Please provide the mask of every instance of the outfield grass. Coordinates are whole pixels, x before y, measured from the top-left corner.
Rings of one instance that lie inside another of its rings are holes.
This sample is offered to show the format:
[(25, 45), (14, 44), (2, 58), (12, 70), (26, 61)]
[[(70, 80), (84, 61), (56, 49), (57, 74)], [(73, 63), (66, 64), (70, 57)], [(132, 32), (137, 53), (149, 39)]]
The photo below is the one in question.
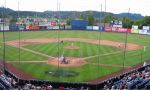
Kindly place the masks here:
[[(121, 50), (113, 47), (100, 45), (102, 46), (100, 46), (102, 48), (99, 53), (99, 46), (99, 45), (87, 43), (80, 42), (64, 42), (64, 43), (59, 46), (57, 45), (59, 44), (57, 43), (38, 44), (34, 44), (26, 46), (23, 47), (30, 49), (31, 50), (32, 50), (42, 53), (46, 54), (51, 56), (58, 57), (58, 51), (59, 51), (61, 53), (59, 54), (64, 54), (64, 56), (69, 57), (86, 57), (98, 55), (100, 53), (103, 54), (115, 52)], [(74, 47), (75, 46), (81, 47), (79, 49), (75, 50), (71, 50), (65, 49), (65, 46), (71, 46), (72, 44), (73, 43)], [(61, 48), (58, 50), (58, 47), (59, 47)]]
[[(72, 70), (80, 73), (78, 76), (70, 78), (58, 77), (58, 78), (46, 75), (45, 71), (53, 70), (57, 70), (59, 68), (42, 63), (21, 63), (19, 64), (13, 63), (14, 65), (27, 73), (33, 74), (32, 75), (36, 78), (42, 80), (64, 81), (77, 82), (87, 81), (90, 80), (95, 79), (98, 77), (106, 75), (111, 73), (116, 72), (122, 68), (120, 67), (111, 67), (97, 66), (89, 64), (85, 65), (81, 67), (71, 68), (60, 68), (65, 71), (68, 70)], [(128, 51), (125, 56), (126, 56), (124, 61), (124, 53), (122, 52), (111, 55), (107, 55), (93, 58), (86, 60), (91, 63), (108, 64), (117, 65), (115, 64), (122, 66), (124, 62), (125, 66), (132, 66), (150, 59), (150, 54), (149, 56), (150, 50), (150, 36), (144, 35), (132, 34), (128, 34), (128, 42), (138, 44), (143, 46), (147, 46), (146, 51), (141, 50), (143, 49), (132, 51)], [(77, 51), (64, 51), (65, 54), (67, 52), (69, 56), (72, 56), (81, 57), (93, 55), (98, 53), (98, 46), (93, 44), (88, 44), (84, 43), (76, 42), (76, 44), (80, 46), (84, 51), (81, 50)], [(79, 38), (94, 39), (98, 39), (100, 34), (100, 33), (93, 31), (61, 31), (60, 33), (60, 37), (63, 38)], [(57, 38), (58, 36), (58, 31), (31, 31), (29, 32), (21, 32), (21, 39), (46, 38)], [(56, 43), (48, 43), (49, 44), (41, 44), (25, 46), (25, 48), (31, 49), (42, 53), (54, 56), (57, 55), (57, 51), (53, 47), (58, 48), (57, 47)], [(106, 40), (110, 40), (114, 41), (123, 42), (125, 41), (125, 33), (114, 33), (102, 32), (101, 34), (101, 38)], [(5, 56), (6, 54), (6, 60), (17, 61), (19, 56), (19, 52), (18, 54), (19, 49), (10, 46), (6, 46), (6, 51)], [(47, 60), (48, 58), (46, 57), (40, 56), (33, 53), (22, 50), (21, 51), (20, 60)], [(18, 34), (20, 33), (16, 32), (7, 32), (5, 33), (6, 41), (17, 40), (19, 39)], [(118, 51), (118, 49), (106, 46), (101, 46), (100, 53), (100, 55), (107, 53), (114, 52)], [(2, 48), (0, 48), (0, 59), (3, 59), (3, 51), (2, 53), (3, 47), (2, 38), (0, 38), (0, 46), (2, 46)], [(0, 37), (2, 37), (2, 33), (0, 31)], [(86, 53), (80, 53), (81, 51)], [(49, 47), (50, 44), (53, 46)], [(91, 47), (93, 48), (88, 48)]]
[[(61, 38), (66, 37), (82, 38), (93, 39), (98, 39), (99, 37), (99, 33), (98, 33), (94, 31), (77, 31), (73, 30), (75, 31), (62, 31), (60, 32), (60, 36)], [(56, 31), (32, 31), (28, 32), (21, 32), (21, 37), (19, 38), (24, 39), (40, 38), (57, 38), (58, 36), (58, 32)], [(149, 46), (149, 42), (148, 41), (150, 40), (150, 36), (146, 35), (130, 34), (128, 34), (128, 42), (136, 43), (141, 45), (145, 45)], [(125, 33), (116, 33), (106, 32), (102, 32), (101, 37), (103, 39), (109, 40), (116, 41), (124, 42), (125, 40)], [(18, 34), (18, 32), (7, 32), (5, 33), (6, 41), (14, 40), (18, 40), (19, 39)], [(2, 36), (2, 32), (0, 32), (0, 36)]]

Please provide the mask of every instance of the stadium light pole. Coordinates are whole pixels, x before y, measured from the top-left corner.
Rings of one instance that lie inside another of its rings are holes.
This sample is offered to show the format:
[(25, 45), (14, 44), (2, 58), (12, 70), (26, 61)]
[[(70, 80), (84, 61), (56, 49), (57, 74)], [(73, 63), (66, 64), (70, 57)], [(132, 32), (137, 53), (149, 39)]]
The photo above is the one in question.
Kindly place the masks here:
[(5, 75), (6, 67), (6, 63), (5, 58), (6, 56), (5, 51), (6, 53), (5, 42), (5, 29), (4, 31), (5, 21), (6, 21), (4, 15), (5, 17), (5, 10), (6, 4), (6, 0), (5, 0), (4, 5), (2, 5), (3, 10), (2, 11), (2, 19), (3, 23), (2, 21), (3, 25), (3, 72)]
[(105, 27), (105, 23), (106, 11), (106, 5), (107, 1), (105, 0), (105, 7), (104, 18), (104, 29)]
[[(19, 46), (18, 50), (19, 56), (18, 54), (19, 65), (20, 63), (21, 58), (20, 54), (21, 55), (20, 42), (21, 34), (20, 36), (20, 31), (19, 29), (18, 36), (18, 40)], [(20, 15), (19, 12), (19, 3), (20, 5), (19, 0), (18, 1), (18, 6), (17, 4), (18, 8), (18, 17), (17, 21), (19, 22)], [(20, 83), (21, 73), (18, 74), (20, 75), (18, 79), (18, 83)]]
[[(129, 21), (128, 21), (126, 34), (125, 35), (125, 40), (124, 44), (125, 42), (124, 47), (124, 53), (123, 66), (123, 70), (125, 67), (126, 55), (127, 47), (128, 35), (129, 23)], [(130, 9), (129, 7), (128, 12), (128, 18), (129, 20)]]
[(2, 4), (2, 25), (3, 37), (3, 73), (5, 73), (5, 39), (4, 26), (4, 6)]
[[(58, 71), (60, 67), (59, 63), (60, 64), (59, 60), (60, 58), (60, 27), (59, 25), (58, 32), (58, 38), (57, 36), (58, 40)], [(57, 0), (57, 12), (58, 10), (57, 16), (57, 20), (58, 24), (60, 24), (59, 21), (60, 23), (59, 19), (60, 15), (60, 5), (59, 0)]]
[[(102, 14), (102, 5), (101, 3), (101, 7), (100, 10), (101, 8), (100, 13), (99, 21), (100, 25), (99, 23), (100, 32), (98, 36), (99, 43), (98, 48), (98, 64), (100, 64), (100, 63), (101, 51), (100, 53), (101, 49), (101, 45), (100, 47), (101, 43), (101, 38), (102, 34), (101, 31), (102, 33), (101, 29), (103, 29), (101, 25), (102, 22), (101, 21), (103, 15)], [(97, 81), (96, 90), (99, 90), (97, 84), (98, 86), (98, 80), (99, 82), (98, 78)], [(100, 68), (99, 66), (98, 69), (98, 73), (100, 69)], [(101, 27), (101, 28), (100, 29), (100, 27)]]
[(106, 10), (106, 0), (105, 1), (105, 12)]

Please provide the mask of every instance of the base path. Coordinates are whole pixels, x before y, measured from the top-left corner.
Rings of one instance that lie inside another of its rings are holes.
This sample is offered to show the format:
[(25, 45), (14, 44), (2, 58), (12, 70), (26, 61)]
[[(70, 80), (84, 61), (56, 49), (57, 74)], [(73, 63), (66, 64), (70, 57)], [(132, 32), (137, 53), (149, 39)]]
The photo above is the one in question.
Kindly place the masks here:
[[(119, 42), (107, 40), (103, 40), (89, 39), (74, 38), (61, 38), (60, 41), (64, 41), (65, 43), (65, 41), (76, 42), (82, 42), (95, 44), (100, 45), (98, 44), (103, 45), (110, 46), (122, 49), (123, 51), (125, 48), (125, 44), (123, 42)], [(20, 40), (20, 46), (23, 46), (35, 44), (48, 43), (58, 42), (58, 38), (39, 38), (37, 39), (30, 39)], [(127, 51), (132, 50), (136, 50), (140, 48), (142, 48), (144, 47), (136, 44), (128, 43), (127, 42), (127, 47), (126, 49)], [(11, 46), (18, 47), (19, 47), (19, 41), (17, 40), (13, 41), (10, 41), (6, 42), (6, 44)]]
[(45, 54), (35, 51), (25, 48), (21, 47), (19, 48), (22, 49), (22, 50), (30, 52), (38, 55), (50, 58), (56, 58), (51, 56), (50, 56), (46, 54)]

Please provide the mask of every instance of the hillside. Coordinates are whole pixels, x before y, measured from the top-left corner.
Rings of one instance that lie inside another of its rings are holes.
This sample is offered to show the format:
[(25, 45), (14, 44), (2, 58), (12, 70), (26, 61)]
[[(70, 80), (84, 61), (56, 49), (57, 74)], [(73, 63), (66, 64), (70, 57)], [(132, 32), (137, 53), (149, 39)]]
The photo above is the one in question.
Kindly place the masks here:
[[(26, 11), (19, 11), (19, 16), (22, 17), (36, 17), (34, 16), (41, 17), (57, 17), (59, 15), (61, 16), (59, 17), (63, 19), (70, 18), (79, 17), (82, 12), (84, 14), (82, 15), (87, 15), (88, 11), (82, 11), (84, 12), (76, 11), (60, 11), (60, 15), (59, 12), (57, 11), (46, 11), (42, 12)], [(4, 8), (0, 7), (0, 13), (1, 11), (0, 17), (2, 17), (2, 12), (5, 12), (4, 16), (7, 17), (17, 17), (18, 15), (18, 11), (15, 11), (9, 8)], [(142, 19), (145, 17), (140, 14), (132, 13), (129, 14), (129, 15), (131, 19), (138, 20), (138, 19)], [(116, 14), (108, 12), (106, 13), (112, 16), (118, 17), (119, 18), (128, 17), (128, 13), (124, 13)], [(99, 18), (100, 16), (102, 17), (104, 16), (104, 12), (92, 11), (95, 18)]]

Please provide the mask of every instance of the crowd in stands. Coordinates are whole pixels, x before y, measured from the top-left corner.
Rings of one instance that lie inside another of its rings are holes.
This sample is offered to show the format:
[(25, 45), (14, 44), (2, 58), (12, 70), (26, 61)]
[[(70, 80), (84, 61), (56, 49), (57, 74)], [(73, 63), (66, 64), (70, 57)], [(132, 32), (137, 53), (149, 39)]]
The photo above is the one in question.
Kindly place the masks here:
[(120, 89), (118, 90), (125, 89), (129, 90), (134, 89), (150, 89), (150, 66), (146, 66), (140, 69), (138, 69), (134, 71), (127, 73), (122, 77), (117, 77), (117, 78), (116, 80), (112, 80), (106, 81), (108, 82), (104, 85), (104, 89), (109, 89), (113, 90)]
[(60, 86), (56, 88), (55, 86), (55, 88), (51, 85), (49, 84), (35, 85), (28, 83), (27, 83), (23, 85), (19, 85), (15, 79), (9, 76), (7, 76), (3, 74), (1, 75), (0, 76), (0, 90), (90, 90), (87, 86), (86, 88), (82, 86), (83, 87), (77, 87), (79, 88), (75, 87), (77, 88), (71, 87), (65, 87), (64, 85), (60, 85)]
[[(32, 81), (22, 80), (23, 83), (21, 85), (19, 79), (15, 78), (10, 75), (10, 76), (7, 74), (1, 74), (0, 77), (0, 90), (97, 90), (101, 89), (108, 90), (116, 90), (116, 89), (120, 90), (125, 89), (129, 90), (134, 89), (150, 89), (150, 65), (148, 65), (134, 70), (132, 70), (119, 76), (117, 76), (113, 78), (106, 80), (102, 83), (96, 86), (96, 89), (93, 89), (92, 87), (84, 85), (83, 86), (78, 83), (79, 84), (71, 85), (70, 83), (62, 84), (58, 84), (57, 82), (57, 85), (51, 82), (52, 83), (42, 83), (47, 81), (38, 82), (40, 81)], [(102, 88), (100, 87), (103, 86)]]
[(4, 89), (5, 90), (9, 89), (14, 88), (16, 87), (17, 89), (16, 85), (17, 87), (17, 84), (16, 80), (11, 77), (9, 77), (3, 74), (1, 74), (0, 77), (0, 90)]

